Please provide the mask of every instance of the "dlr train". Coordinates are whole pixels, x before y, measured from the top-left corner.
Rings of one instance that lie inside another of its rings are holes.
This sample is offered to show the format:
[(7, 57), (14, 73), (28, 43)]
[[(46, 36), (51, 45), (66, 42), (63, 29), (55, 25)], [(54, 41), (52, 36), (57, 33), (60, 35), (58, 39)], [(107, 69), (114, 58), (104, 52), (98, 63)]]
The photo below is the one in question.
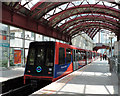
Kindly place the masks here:
[(91, 62), (97, 58), (98, 58), (99, 55), (100, 54), (94, 51), (87, 50), (75, 47), (75, 46), (70, 45), (58, 42), (50, 41), (45, 41), (43, 42), (31, 42), (29, 48), (27, 59), (27, 62), (25, 67), (24, 80), (24, 84), (25, 84), (27, 80), (47, 80), (54, 81), (76, 70), (86, 65)]

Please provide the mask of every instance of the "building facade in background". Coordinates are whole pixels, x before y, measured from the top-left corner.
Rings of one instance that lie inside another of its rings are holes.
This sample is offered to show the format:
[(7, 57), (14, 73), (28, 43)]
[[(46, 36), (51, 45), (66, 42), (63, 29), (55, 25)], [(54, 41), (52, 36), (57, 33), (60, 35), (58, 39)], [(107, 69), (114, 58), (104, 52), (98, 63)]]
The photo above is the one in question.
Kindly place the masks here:
[(93, 50), (93, 40), (86, 34), (82, 34), (72, 39), (72, 44), (75, 46), (85, 49), (89, 50)]

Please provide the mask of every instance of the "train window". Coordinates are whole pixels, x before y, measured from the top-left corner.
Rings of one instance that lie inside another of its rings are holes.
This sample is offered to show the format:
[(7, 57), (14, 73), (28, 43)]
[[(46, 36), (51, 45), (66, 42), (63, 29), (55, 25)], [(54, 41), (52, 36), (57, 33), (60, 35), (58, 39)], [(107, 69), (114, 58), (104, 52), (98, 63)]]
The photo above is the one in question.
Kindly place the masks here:
[(78, 51), (78, 61), (81, 60), (81, 54), (79, 50)]
[(60, 65), (65, 64), (65, 52), (64, 48), (61, 48), (60, 46), (59, 51), (59, 63)]
[(76, 60), (79, 61), (79, 56), (80, 54), (79, 50), (76, 50)]
[(76, 61), (78, 61), (78, 50), (76, 50), (76, 56), (75, 54), (76, 58)]
[(85, 51), (83, 51), (83, 59), (87, 59), (87, 52)]
[(79, 60), (83, 60), (83, 55), (84, 55), (82, 51), (80, 52), (81, 56), (81, 59)]
[(90, 58), (90, 52), (88, 52), (88, 58)]
[(71, 49), (66, 49), (66, 63), (70, 63), (71, 61)]
[(34, 48), (30, 48), (29, 53), (29, 63), (30, 65), (34, 65), (35, 52), (35, 49)]
[(83, 51), (80, 51), (80, 57), (81, 55), (80, 60), (83, 60), (84, 55)]
[(35, 64), (44, 64), (45, 60), (45, 48), (43, 47), (39, 47), (37, 50), (36, 55), (37, 59), (36, 57), (38, 63)]
[(47, 48), (46, 60), (46, 64), (45, 62), (46, 66), (53, 66), (54, 58), (54, 50), (50, 48)]
[(73, 50), (73, 61), (75, 61), (75, 50)]
[(91, 51), (90, 54), (91, 57), (90, 57), (92, 60), (92, 53)]
[(94, 58), (95, 56), (95, 51), (94, 53)]

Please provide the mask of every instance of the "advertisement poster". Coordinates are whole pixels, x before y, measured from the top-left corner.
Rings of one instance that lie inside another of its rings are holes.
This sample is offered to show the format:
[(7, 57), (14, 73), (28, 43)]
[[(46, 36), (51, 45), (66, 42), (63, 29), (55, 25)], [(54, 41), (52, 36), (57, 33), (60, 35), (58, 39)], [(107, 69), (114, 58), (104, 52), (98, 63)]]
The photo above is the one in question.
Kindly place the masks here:
[(14, 64), (21, 64), (21, 50), (14, 50)]

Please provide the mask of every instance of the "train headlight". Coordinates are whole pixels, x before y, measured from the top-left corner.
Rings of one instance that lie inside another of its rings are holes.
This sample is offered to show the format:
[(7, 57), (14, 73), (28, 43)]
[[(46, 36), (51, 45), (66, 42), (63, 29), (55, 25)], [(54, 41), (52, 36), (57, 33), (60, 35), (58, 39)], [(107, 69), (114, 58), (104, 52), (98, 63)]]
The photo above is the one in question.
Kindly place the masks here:
[(48, 72), (48, 74), (52, 74), (52, 72)]
[(27, 70), (28, 73), (30, 73), (30, 70)]
[(49, 71), (52, 71), (52, 68), (49, 68)]
[(39, 65), (36, 69), (37, 72), (41, 72), (42, 70), (42, 69)]

